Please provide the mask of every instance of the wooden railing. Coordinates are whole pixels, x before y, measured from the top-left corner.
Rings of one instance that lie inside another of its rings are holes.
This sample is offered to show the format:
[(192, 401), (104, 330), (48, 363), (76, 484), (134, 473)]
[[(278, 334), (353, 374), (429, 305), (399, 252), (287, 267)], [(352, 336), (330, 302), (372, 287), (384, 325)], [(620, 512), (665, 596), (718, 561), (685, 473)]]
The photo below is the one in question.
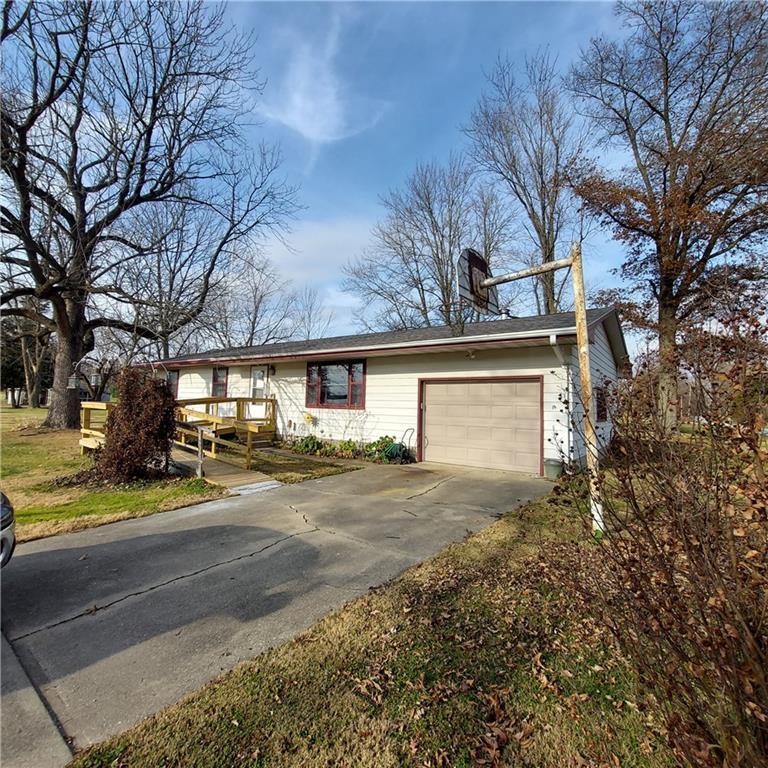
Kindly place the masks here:
[[(179, 399), (177, 411), (177, 435), (176, 444), (185, 449), (197, 449), (198, 454), (238, 465), (243, 464), (247, 470), (251, 468), (253, 448), (270, 444), (275, 437), (277, 404), (275, 398), (242, 398), (234, 397), (212, 398)], [(249, 406), (263, 406), (265, 415), (256, 417), (248, 415)], [(233, 410), (231, 414), (223, 414), (222, 410)], [(232, 409), (221, 406), (234, 405)], [(223, 438), (235, 436), (235, 440)]]
[[(243, 425), (244, 429), (257, 426), (263, 427), (262, 431), (276, 431), (276, 411), (277, 407), (275, 398), (211, 397), (179, 399), (177, 412), (181, 415), (179, 421), (204, 421), (223, 426), (232, 426), (234, 422)], [(248, 415), (249, 406), (264, 406), (264, 416), (253, 417)], [(234, 405), (232, 409), (221, 409), (227, 405)], [(222, 413), (223, 410), (232, 410), (234, 413)]]
[[(176, 435), (175, 444), (185, 449), (197, 451), (200, 456), (207, 456), (251, 469), (253, 448), (271, 443), (275, 437), (277, 404), (275, 398), (208, 397), (179, 400), (176, 412)], [(83, 401), (81, 405), (81, 453), (96, 449), (104, 444), (107, 418), (115, 403)], [(251, 416), (248, 406), (263, 407), (263, 415)], [(231, 414), (221, 412), (231, 410)]]
[(79, 444), (81, 448), (81, 454), (99, 448), (104, 442), (107, 418), (115, 404), (110, 402), (84, 401), (80, 404), (81, 437)]

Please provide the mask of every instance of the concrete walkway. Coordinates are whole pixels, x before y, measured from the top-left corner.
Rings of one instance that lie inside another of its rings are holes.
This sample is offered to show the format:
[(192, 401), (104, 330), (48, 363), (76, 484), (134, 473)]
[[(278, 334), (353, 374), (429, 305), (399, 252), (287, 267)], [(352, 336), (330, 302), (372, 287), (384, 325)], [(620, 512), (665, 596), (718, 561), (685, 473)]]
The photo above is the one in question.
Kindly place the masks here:
[(3, 634), (0, 652), (2, 709), (0, 723), (1, 762), (4, 768), (43, 768), (47, 766), (64, 766), (71, 758), (69, 748), (7, 640)]
[[(423, 464), (408, 466), (377, 466), (250, 495), (236, 496), (183, 509), (20, 545), (2, 577), (2, 627), (25, 671), (66, 738), (80, 748), (118, 733), (175, 701), (240, 662), (295, 636), (322, 616), (466, 535), (492, 523), (500, 514), (550, 490), (548, 482), (512, 474)], [(23, 766), (29, 749), (40, 740), (33, 734), (3, 729), (2, 768)], [(24, 681), (11, 679), (2, 697), (2, 718), (13, 717), (14, 696), (30, 688)], [(38, 768), (61, 765), (63, 756), (52, 747), (48, 757), (34, 757)], [(49, 724), (47, 739), (56, 742)]]

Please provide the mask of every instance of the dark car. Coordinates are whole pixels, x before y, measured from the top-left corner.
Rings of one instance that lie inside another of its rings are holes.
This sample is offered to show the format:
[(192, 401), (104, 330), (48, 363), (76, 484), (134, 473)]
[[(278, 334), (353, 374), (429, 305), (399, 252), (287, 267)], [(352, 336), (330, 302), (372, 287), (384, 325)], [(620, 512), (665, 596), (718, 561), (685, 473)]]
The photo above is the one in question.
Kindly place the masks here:
[(0, 492), (0, 567), (5, 566), (10, 560), (16, 545), (15, 532), (15, 518), (13, 506), (10, 501), (4, 493)]

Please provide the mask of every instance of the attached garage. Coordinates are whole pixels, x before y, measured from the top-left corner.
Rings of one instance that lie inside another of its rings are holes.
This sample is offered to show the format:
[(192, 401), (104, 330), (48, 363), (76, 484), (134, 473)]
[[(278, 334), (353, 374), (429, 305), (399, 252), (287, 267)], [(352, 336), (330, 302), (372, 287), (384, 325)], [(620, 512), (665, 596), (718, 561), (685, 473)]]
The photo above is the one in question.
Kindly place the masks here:
[(421, 460), (435, 462), (539, 474), (543, 473), (543, 412), (542, 403), (543, 383), (541, 377), (521, 378), (501, 378), (421, 380), (421, 427), (420, 434)]
[[(542, 475), (546, 467), (580, 459), (584, 454), (583, 440), (573, 424), (581, 419), (574, 313), (564, 313), (467, 323), (461, 336), (448, 326), (434, 326), (304, 341), (298, 340), (245, 348), (215, 350), (164, 360), (160, 367), (178, 380), (178, 398), (200, 399), (226, 394), (225, 399), (272, 398), (276, 408), (276, 435), (289, 442), (314, 434), (319, 440), (367, 443), (388, 435), (403, 441), (418, 460)], [(590, 309), (587, 314), (593, 382), (611, 387), (628, 359), (618, 314), (614, 308)], [(595, 426), (603, 444), (612, 436), (609, 414), (594, 397)], [(249, 403), (248, 414), (253, 418), (255, 405)]]

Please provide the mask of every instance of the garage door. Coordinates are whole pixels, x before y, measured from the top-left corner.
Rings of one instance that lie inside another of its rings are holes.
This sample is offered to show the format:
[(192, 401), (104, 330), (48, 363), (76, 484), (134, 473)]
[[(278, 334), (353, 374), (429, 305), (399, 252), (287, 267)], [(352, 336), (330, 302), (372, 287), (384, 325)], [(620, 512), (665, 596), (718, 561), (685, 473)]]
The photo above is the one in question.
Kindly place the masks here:
[(464, 380), (444, 382), (433, 381), (423, 383), (422, 460), (427, 461), (541, 474), (541, 393), (539, 380)]

